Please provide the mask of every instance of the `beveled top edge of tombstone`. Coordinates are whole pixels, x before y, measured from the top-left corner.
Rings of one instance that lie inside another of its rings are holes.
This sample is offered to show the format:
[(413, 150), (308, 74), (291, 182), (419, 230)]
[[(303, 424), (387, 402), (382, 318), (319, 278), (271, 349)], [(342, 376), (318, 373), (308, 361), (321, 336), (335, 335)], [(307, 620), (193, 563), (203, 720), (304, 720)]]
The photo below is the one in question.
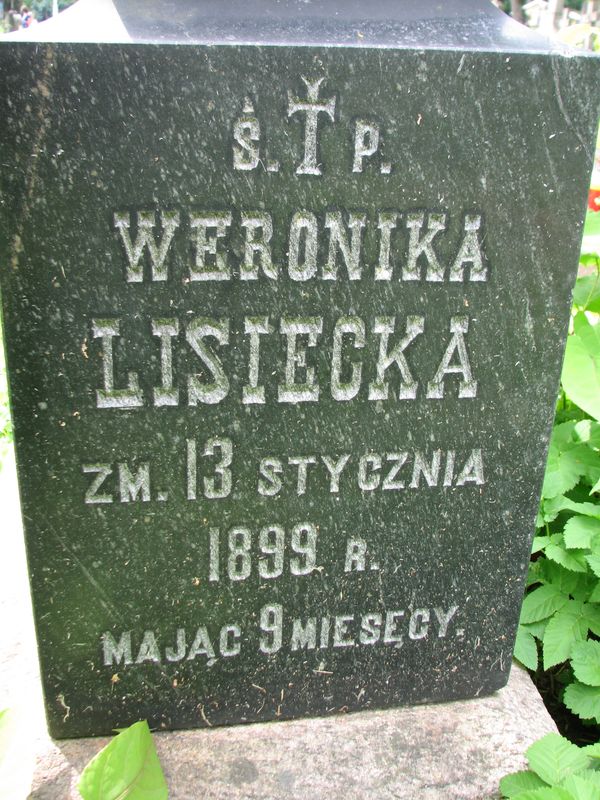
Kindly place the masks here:
[[(515, 21), (486, 0), (381, 0), (375, 3), (358, 0), (230, 0), (226, 3), (221, 0), (81, 0), (76, 6), (85, 4), (86, 12), (67, 22), (68, 9), (56, 18), (6, 37), (10, 41), (79, 42), (161, 44), (312, 46), (433, 50), (449, 50), (568, 55), (591, 55), (550, 40)], [(106, 11), (110, 10), (112, 27), (95, 25), (94, 14), (107, 20)]]
[(549, 42), (508, 17), (488, 0), (397, 0), (379, 0), (375, 3), (364, 0), (227, 0), (165, 0), (113, 0), (132, 40), (189, 42), (343, 46), (429, 49), (436, 48), (470, 50), (548, 50), (551, 46)]

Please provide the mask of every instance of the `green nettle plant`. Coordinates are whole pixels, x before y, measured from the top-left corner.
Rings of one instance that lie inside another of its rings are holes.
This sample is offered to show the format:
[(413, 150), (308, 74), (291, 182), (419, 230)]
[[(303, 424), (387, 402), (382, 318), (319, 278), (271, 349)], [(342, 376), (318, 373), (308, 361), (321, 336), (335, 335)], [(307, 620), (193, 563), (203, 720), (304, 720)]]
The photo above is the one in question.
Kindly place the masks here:
[(579, 277), (574, 294), (574, 314), (568, 339), (561, 381), (561, 392), (550, 447), (527, 584), (528, 588), (523, 605), (514, 656), (540, 679), (542, 672), (550, 676), (549, 681), (558, 697), (571, 712), (592, 726), (590, 737), (592, 741), (598, 737), (600, 721), (600, 326), (600, 262), (596, 256), (583, 257), (584, 262), (595, 267), (595, 274)]
[(501, 797), (513, 800), (598, 800), (600, 796), (600, 743), (580, 748), (558, 734), (550, 733), (533, 744), (526, 752), (529, 769), (505, 776), (500, 783)]

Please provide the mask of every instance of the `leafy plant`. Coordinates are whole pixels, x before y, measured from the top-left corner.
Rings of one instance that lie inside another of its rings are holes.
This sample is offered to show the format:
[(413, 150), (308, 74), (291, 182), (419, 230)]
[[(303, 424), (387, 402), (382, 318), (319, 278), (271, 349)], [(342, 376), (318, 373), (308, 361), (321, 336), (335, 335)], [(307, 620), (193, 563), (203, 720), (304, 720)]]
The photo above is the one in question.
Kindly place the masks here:
[[(83, 800), (168, 800), (168, 790), (147, 721), (140, 721), (123, 730), (87, 764), (81, 776), (78, 788)], [(24, 748), (21, 740), (30, 730), (14, 709), (0, 710), (0, 798), (25, 797), (29, 791), (34, 768), (33, 757), (30, 764), (22, 755)]]
[(600, 796), (600, 744), (579, 747), (556, 733), (550, 733), (532, 744), (526, 752), (529, 769), (505, 776), (500, 782), (501, 797), (513, 800), (598, 800)]
[(523, 605), (514, 656), (539, 678), (542, 673), (551, 674), (558, 697), (570, 711), (588, 723), (600, 725), (600, 326), (600, 261), (597, 256), (583, 256), (582, 261), (595, 269), (595, 274), (579, 277), (574, 293), (574, 311), (561, 379), (561, 394), (550, 446), (528, 578), (528, 589)]
[(78, 787), (83, 800), (167, 800), (168, 790), (147, 721), (140, 721), (119, 733), (84, 769)]

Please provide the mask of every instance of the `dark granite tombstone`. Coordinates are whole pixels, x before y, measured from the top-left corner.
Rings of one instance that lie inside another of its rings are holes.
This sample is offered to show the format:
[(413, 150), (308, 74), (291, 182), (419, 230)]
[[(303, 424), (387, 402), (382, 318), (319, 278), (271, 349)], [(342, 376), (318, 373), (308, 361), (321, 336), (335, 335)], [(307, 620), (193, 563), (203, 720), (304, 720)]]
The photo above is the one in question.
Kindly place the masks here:
[(96, 735), (145, 717), (153, 727), (171, 728), (276, 719), (475, 696), (493, 692), (507, 681), (567, 327), (597, 115), (597, 60), (555, 50), (486, 3), (380, 2), (220, 2), (155, 3), (117, 3), (134, 42), (120, 45), (2, 43), (1, 49), (1, 259), (4, 318), (21, 495), (44, 688), (51, 731), (56, 736)]

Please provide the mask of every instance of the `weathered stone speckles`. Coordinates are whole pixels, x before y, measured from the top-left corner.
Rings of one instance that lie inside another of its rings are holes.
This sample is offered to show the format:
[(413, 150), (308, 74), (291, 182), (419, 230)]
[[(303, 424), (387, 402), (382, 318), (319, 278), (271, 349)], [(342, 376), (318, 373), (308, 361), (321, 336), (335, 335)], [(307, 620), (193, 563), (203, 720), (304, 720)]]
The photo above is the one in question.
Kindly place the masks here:
[[(0, 48), (4, 204), (0, 232), (0, 258), (16, 268), (1, 270), (6, 337), (24, 517), (47, 708), (52, 732), (60, 737), (105, 732), (143, 717), (154, 727), (186, 727), (294, 717), (488, 694), (506, 683), (560, 366), (589, 162), (580, 142), (592, 142), (597, 117), (588, 100), (597, 65), (584, 59), (470, 50), (235, 46), (55, 45)], [(556, 82), (570, 76), (570, 90), (556, 103)], [(31, 92), (43, 72), (50, 94)]]

